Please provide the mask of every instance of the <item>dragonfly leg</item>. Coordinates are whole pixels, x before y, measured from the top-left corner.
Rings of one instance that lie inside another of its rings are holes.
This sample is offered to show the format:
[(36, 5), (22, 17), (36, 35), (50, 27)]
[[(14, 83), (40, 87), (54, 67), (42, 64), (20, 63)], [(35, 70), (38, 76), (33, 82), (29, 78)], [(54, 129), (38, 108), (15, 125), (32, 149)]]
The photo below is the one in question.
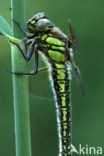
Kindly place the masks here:
[[(34, 72), (26, 73), (19, 72), (15, 72), (9, 71), (7, 68), (7, 71), (13, 74), (18, 75), (35, 75), (37, 73), (38, 69), (38, 48), (36, 48), (35, 53), (35, 67)], [(26, 57), (23, 52), (19, 45), (17, 43), (16, 46), (17, 46), (24, 57), (25, 60), (28, 61), (29, 61), (32, 56), (32, 55), (34, 51), (34, 49), (36, 42), (35, 40), (32, 44), (30, 51), (28, 56)]]
[(22, 31), (26, 37), (26, 38), (31, 39), (33, 39), (35, 36), (35, 34), (34, 34), (30, 36), (29, 36), (25, 30), (24, 29), (22, 25), (14, 19), (13, 20), (19, 27)]
[[(19, 50), (26, 61), (26, 57), (23, 50), (22, 49), (19, 44), (12, 42), (10, 42), (17, 46)], [(26, 47), (26, 49), (27, 49), (27, 48)], [(27, 52), (26, 51), (26, 53), (27, 53)]]
[[(35, 43), (36, 45), (36, 40), (34, 40), (31, 46), (31, 48), (29, 52), (29, 54), (26, 58), (26, 59), (24, 60), (29, 61), (34, 51)], [(37, 49), (37, 48), (36, 47), (36, 49)]]
[(34, 75), (38, 72), (38, 48), (36, 48), (35, 55), (35, 66), (33, 74), (34, 72), (33, 76)]
[(27, 46), (29, 46), (32, 42), (30, 39), (27, 43)]

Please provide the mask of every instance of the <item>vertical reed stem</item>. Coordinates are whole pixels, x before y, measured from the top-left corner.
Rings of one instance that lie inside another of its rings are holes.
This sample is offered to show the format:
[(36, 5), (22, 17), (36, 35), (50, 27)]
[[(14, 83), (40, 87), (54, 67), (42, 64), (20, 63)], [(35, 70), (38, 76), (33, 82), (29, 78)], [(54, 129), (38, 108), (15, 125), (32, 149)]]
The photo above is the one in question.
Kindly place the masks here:
[[(16, 156), (31, 156), (31, 148), (30, 129), (30, 125), (29, 108), (29, 104), (28, 85), (28, 80), (27, 76), (17, 76), (13, 74), (12, 76), (13, 78), (13, 88), (14, 106), (14, 115), (15, 129), (15, 133), (16, 151)], [(11, 0), (11, 11), (12, 19), (14, 19), (19, 22), (23, 25), (24, 28), (25, 24), (25, 0)], [(14, 46), (11, 46), (12, 64), (12, 71), (19, 72), (26, 72), (26, 62), (19, 51), (17, 47), (13, 45)], [(19, 38), (23, 38), (24, 36), (23, 34), (16, 24), (12, 21), (13, 31), (12, 29), (13, 36)]]

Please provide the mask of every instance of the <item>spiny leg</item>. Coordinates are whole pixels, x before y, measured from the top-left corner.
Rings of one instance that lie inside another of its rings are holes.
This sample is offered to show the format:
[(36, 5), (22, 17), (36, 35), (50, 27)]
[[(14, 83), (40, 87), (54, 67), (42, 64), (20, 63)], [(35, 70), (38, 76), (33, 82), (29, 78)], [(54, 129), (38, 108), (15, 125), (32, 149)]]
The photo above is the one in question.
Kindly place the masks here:
[[(36, 48), (35, 53), (35, 68), (33, 73), (25, 73), (15, 72), (9, 71), (7, 68), (7, 71), (13, 74), (18, 75), (35, 75), (37, 73), (38, 69), (38, 48)], [(23, 51), (19, 45), (17, 43), (16, 45), (19, 49), (21, 53), (26, 61), (29, 61), (34, 51), (34, 47), (35, 47), (36, 42), (35, 40), (32, 44), (29, 54), (27, 57), (25, 56)]]
[(31, 36), (30, 37), (24, 29), (22, 25), (14, 19), (12, 20), (17, 24), (24, 34), (28, 39), (32, 39), (37, 35), (34, 34)]
[(28, 53), (27, 55), (28, 49), (27, 51), (28, 45), (29, 47), (32, 43), (32, 40), (28, 40), (25, 45), (25, 53), (27, 57)]
[(35, 55), (35, 66), (33, 74), (32, 73), (30, 74), (35, 75), (38, 71), (38, 48), (36, 48)]

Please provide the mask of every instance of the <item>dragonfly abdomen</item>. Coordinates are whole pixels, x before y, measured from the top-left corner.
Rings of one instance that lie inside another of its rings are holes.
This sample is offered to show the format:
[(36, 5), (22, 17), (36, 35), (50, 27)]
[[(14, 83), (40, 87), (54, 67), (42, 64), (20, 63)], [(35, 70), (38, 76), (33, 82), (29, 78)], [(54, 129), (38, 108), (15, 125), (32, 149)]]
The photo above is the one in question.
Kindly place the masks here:
[(59, 156), (71, 156), (70, 150), (71, 148), (71, 115), (70, 98), (70, 82), (68, 70), (66, 66), (66, 64), (52, 64), (52, 76), (54, 89), (57, 103), (56, 102), (57, 112), (57, 118), (59, 133), (59, 152), (60, 150)]

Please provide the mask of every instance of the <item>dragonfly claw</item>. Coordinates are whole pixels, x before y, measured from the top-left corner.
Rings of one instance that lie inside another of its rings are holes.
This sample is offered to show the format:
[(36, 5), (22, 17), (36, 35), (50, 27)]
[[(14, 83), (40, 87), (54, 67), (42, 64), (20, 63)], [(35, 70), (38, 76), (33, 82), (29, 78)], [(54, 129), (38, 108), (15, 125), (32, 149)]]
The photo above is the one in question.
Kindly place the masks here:
[(7, 69), (7, 73), (8, 72), (12, 74), (19, 75), (33, 75), (37, 74), (37, 71), (32, 72), (28, 73), (17, 72), (13, 72)]

